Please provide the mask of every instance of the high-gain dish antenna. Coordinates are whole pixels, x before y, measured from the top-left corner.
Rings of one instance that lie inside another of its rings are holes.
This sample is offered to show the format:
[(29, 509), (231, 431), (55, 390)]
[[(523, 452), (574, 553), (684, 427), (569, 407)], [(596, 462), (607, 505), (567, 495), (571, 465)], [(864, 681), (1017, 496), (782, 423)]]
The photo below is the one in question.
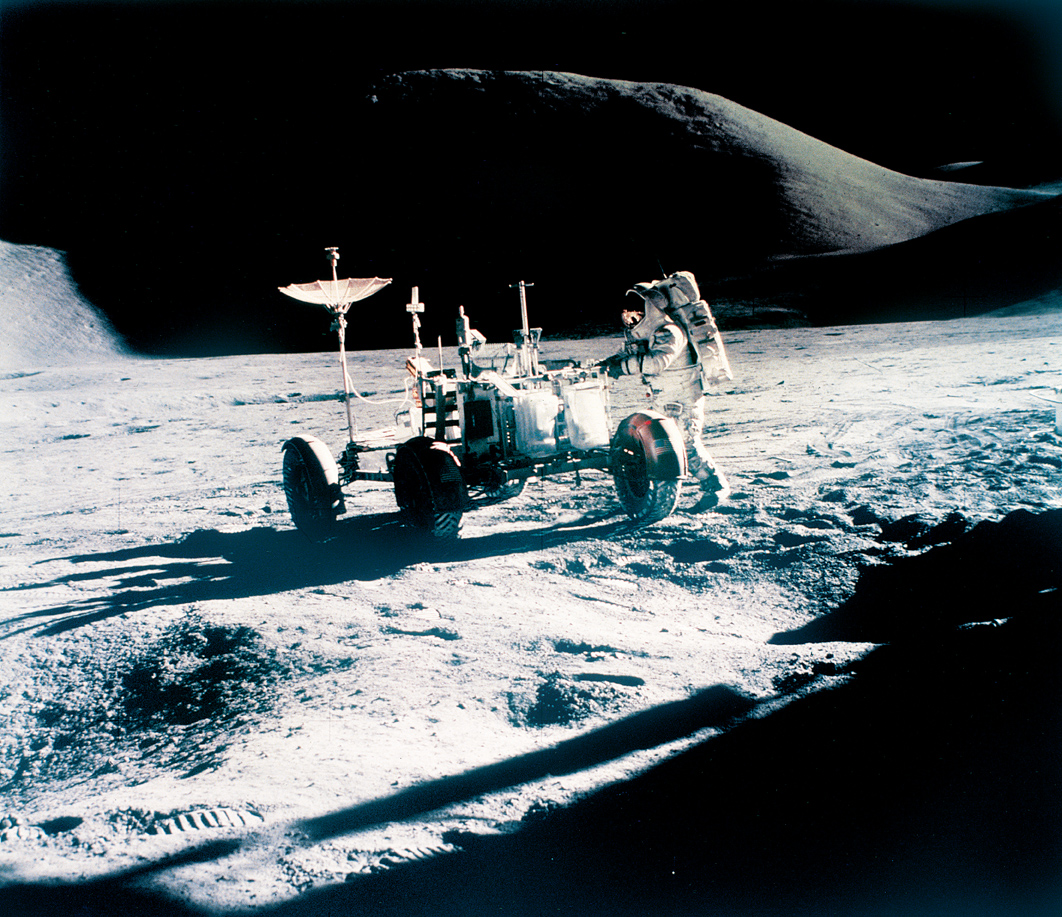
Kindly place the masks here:
[(337, 264), (339, 257), (338, 247), (329, 247), (324, 250), (331, 265), (332, 280), (320, 280), (278, 288), (281, 293), (298, 300), (323, 306), (334, 316), (335, 322), (334, 326), (338, 332), (349, 437), (352, 443), (354, 438), (353, 419), (350, 401), (350, 384), (345, 353), (345, 332), (347, 324), (347, 313), (351, 305), (374, 294), (391, 282), (391, 278), (355, 278), (337, 279)]

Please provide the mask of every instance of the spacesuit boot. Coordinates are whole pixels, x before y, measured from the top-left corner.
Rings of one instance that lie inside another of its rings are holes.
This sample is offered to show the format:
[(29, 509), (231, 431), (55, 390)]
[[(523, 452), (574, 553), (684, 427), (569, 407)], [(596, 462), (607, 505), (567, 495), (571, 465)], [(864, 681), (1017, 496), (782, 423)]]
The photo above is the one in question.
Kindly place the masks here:
[(731, 494), (731, 488), (724, 474), (716, 468), (709, 466), (703, 466), (698, 471), (696, 477), (700, 484), (702, 496), (698, 503), (692, 508), (692, 512), (699, 513), (713, 509), (726, 499)]

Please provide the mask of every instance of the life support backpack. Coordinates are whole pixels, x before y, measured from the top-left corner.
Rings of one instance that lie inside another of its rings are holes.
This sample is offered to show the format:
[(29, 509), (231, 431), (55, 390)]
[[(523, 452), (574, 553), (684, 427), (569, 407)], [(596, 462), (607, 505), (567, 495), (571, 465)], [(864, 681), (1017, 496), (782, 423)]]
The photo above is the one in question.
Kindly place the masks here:
[(707, 303), (701, 299), (699, 289), (693, 274), (687, 271), (679, 271), (651, 285), (665, 294), (667, 302), (665, 309), (668, 315), (680, 323), (686, 332), (700, 370), (701, 389), (706, 392), (709, 387), (734, 379), (718, 327)]

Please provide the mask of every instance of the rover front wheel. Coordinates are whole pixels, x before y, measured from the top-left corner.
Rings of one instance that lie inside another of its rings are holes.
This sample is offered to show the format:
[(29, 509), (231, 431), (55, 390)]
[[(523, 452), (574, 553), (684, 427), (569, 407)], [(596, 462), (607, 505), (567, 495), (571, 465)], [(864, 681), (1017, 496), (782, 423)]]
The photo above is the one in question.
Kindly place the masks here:
[(335, 536), (338, 508), (332, 488), (328, 481), (325, 469), (313, 450), (300, 441), (289, 441), (284, 448), (282, 476), (284, 490), (290, 514), (297, 529), (312, 542), (324, 542)]
[(641, 524), (648, 525), (661, 520), (670, 515), (677, 505), (681, 484), (679, 480), (650, 480), (639, 467), (636, 459), (622, 463), (614, 474), (615, 486), (620, 503), (630, 517)]

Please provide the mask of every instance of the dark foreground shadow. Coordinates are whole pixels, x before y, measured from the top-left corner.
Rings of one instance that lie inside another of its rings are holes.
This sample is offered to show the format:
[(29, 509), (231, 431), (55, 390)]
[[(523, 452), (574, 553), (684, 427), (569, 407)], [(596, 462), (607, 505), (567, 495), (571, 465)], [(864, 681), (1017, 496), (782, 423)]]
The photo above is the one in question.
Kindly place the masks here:
[(983, 522), (951, 541), (924, 553), (899, 560), (887, 566), (870, 567), (862, 572), (853, 596), (841, 606), (796, 630), (775, 635), (770, 642), (781, 645), (840, 640), (879, 643), (925, 638), (963, 624), (1007, 618), (1038, 602), (1038, 597), (1062, 593), (1062, 509), (1038, 514), (1019, 509), (997, 522)]
[(74, 883), (43, 884), (36, 886), (10, 886), (0, 889), (0, 911), (5, 917), (17, 915), (51, 917), (102, 917), (106, 914), (115, 917), (189, 917), (202, 916), (203, 912), (155, 891), (137, 887), (141, 879), (168, 869), (220, 859), (233, 853), (239, 848), (239, 841), (225, 840), (207, 843), (160, 860), (111, 874)]
[(53, 635), (116, 615), (158, 606), (265, 595), (295, 589), (382, 578), (419, 562), (459, 562), (485, 557), (511, 555), (589, 537), (601, 538), (632, 529), (628, 518), (609, 513), (529, 531), (502, 532), (443, 543), (401, 524), (397, 513), (362, 516), (341, 522), (338, 537), (324, 544), (313, 544), (294, 529), (257, 528), (234, 533), (198, 529), (175, 542), (64, 558), (75, 564), (92, 564), (92, 569), (17, 589), (28, 596), (40, 588), (60, 585), (116, 583), (105, 592), (75, 603), (44, 607), (0, 622), (5, 636), (34, 629), (39, 635)]
[(704, 690), (685, 700), (669, 703), (626, 717), (620, 721), (552, 747), (467, 772), (416, 786), (387, 798), (360, 805), (302, 822), (299, 827), (315, 841), (385, 823), (405, 820), (465, 800), (546, 777), (565, 775), (586, 769), (635, 751), (655, 747), (710, 727), (722, 727), (753, 710), (757, 703), (725, 686), (715, 686)]

